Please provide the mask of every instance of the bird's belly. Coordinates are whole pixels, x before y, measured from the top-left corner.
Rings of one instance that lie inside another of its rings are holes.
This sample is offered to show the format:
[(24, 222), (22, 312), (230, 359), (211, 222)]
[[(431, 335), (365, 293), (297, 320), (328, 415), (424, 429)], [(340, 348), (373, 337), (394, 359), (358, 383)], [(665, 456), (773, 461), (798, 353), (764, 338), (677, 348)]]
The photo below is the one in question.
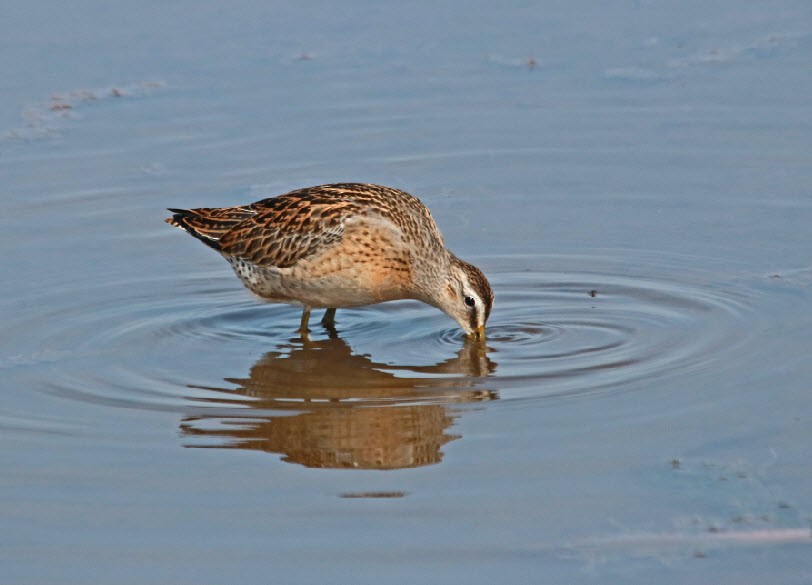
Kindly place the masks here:
[(305, 261), (289, 268), (261, 267), (240, 259), (227, 258), (235, 272), (246, 287), (258, 296), (270, 301), (293, 303), (317, 307), (347, 308), (409, 297), (406, 270), (397, 261), (372, 263), (347, 257), (321, 257), (314, 261)]
[(229, 263), (237, 276), (245, 286), (255, 294), (263, 298), (270, 300), (276, 300), (282, 302), (288, 301), (280, 276), (279, 270), (273, 267), (261, 267), (243, 259), (232, 257), (225, 257)]

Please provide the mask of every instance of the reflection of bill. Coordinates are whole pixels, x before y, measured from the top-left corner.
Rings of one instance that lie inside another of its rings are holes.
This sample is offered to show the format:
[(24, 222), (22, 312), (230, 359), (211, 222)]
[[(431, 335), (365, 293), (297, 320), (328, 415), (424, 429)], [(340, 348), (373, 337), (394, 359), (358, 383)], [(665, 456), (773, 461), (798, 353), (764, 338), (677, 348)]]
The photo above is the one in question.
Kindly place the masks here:
[(344, 339), (334, 338), (316, 341), (295, 339), (281, 351), (268, 353), (255, 364), (246, 379), (225, 379), (238, 388), (209, 388), (219, 393), (207, 401), (224, 406), (241, 406), (227, 415), (186, 417), (181, 424), (183, 435), (207, 440), (187, 446), (250, 449), (284, 454), (283, 460), (311, 467), (374, 469), (391, 469), (422, 466), (442, 461), (441, 445), (460, 437), (446, 433), (457, 415), (447, 405), (497, 399), (496, 391), (482, 388), (483, 378), (495, 370), (496, 365), (488, 358), (486, 345), (476, 340), (468, 340), (455, 357), (431, 366), (405, 366), (374, 363), (368, 356), (354, 354)]

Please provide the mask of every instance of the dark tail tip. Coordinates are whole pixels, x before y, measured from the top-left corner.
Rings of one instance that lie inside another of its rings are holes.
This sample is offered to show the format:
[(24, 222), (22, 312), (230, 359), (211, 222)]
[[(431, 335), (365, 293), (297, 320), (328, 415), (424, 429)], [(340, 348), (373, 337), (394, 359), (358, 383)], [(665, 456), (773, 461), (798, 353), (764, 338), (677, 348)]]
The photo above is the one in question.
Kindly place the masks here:
[(172, 217), (165, 218), (165, 222), (175, 227), (178, 227), (184, 229), (188, 228), (182, 224), (180, 220), (183, 218), (183, 214), (186, 210), (176, 209), (170, 208), (167, 210), (173, 213)]
[(216, 250), (220, 251), (220, 245), (218, 240), (208, 237), (197, 230), (194, 226), (190, 224), (188, 220), (195, 217), (193, 213), (189, 210), (172, 208), (167, 208), (167, 210), (173, 213), (172, 217), (165, 218), (165, 221), (172, 226), (180, 228), (184, 230), (192, 236), (198, 239), (208, 246)]

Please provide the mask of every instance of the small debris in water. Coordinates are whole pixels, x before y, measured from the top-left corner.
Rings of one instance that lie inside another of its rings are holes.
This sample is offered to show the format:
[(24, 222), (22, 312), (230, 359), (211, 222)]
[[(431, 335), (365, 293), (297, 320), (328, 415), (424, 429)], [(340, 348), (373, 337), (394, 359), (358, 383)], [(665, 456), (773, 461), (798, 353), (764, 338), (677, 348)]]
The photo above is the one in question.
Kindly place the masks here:
[(526, 64), (529, 70), (530, 69), (534, 69), (537, 65), (538, 64), (535, 58), (531, 56), (527, 59)]
[(703, 551), (699, 550), (695, 550), (697, 551), (694, 551), (693, 556), (695, 558), (707, 558), (707, 554)]
[(589, 291), (589, 295), (594, 298), (595, 297), (597, 296), (598, 292), (597, 290), (593, 289)]
[(99, 89), (77, 89), (69, 91), (52, 93), (48, 101), (28, 107), (21, 113), (26, 126), (6, 131), (5, 138), (28, 140), (58, 136), (64, 128), (63, 119), (75, 119), (74, 113), (84, 108), (86, 104), (107, 98), (120, 98), (137, 97), (148, 95), (152, 90), (166, 86), (163, 82), (148, 81), (127, 85), (120, 85)]
[(81, 101), (93, 101), (98, 99), (96, 93), (90, 90), (75, 90), (71, 92), (71, 96), (74, 100)]
[(670, 462), (671, 466), (671, 468), (677, 470), (677, 469), (681, 469), (682, 465), (682, 463), (681, 459), (677, 458), (673, 458)]
[(405, 496), (407, 492), (397, 491), (382, 491), (378, 492), (372, 491), (374, 492), (353, 492), (340, 494), (339, 497), (346, 499), (373, 498), (400, 498)]

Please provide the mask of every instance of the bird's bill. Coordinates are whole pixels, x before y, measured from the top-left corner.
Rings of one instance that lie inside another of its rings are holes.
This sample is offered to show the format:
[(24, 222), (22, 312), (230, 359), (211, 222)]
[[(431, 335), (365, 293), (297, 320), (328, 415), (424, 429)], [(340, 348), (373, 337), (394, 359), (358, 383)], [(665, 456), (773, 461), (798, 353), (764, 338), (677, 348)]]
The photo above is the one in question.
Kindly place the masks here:
[(485, 326), (483, 325), (478, 327), (477, 327), (472, 334), (474, 338), (479, 339), (481, 340), (485, 338)]

